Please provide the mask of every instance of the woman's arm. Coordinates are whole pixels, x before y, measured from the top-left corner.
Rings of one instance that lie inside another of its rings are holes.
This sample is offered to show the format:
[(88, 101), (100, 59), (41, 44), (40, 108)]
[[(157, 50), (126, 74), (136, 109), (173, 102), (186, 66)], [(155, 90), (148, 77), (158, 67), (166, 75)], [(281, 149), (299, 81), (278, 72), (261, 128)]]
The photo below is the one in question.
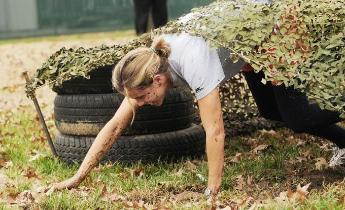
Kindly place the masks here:
[(198, 101), (201, 119), (204, 128), (206, 132), (206, 150), (208, 161), (208, 170), (209, 168), (208, 177), (208, 187), (212, 192), (214, 194), (218, 193), (221, 183), (223, 173), (224, 157), (224, 140), (225, 136), (223, 119), (222, 115), (221, 106), (218, 89), (216, 88), (210, 93), (206, 96)]
[[(62, 182), (56, 184), (52, 186), (51, 190), (70, 189), (79, 185), (85, 178), (88, 174), (99, 162), (104, 155), (111, 147), (121, 134), (124, 128), (126, 128), (132, 119), (133, 113), (133, 108), (136, 109), (137, 107), (136, 102), (133, 100), (125, 98), (122, 102), (120, 106), (113, 117), (102, 129), (98, 134), (92, 145), (86, 155), (79, 169), (75, 175), (69, 179)], [(131, 100), (131, 102), (128, 101)]]

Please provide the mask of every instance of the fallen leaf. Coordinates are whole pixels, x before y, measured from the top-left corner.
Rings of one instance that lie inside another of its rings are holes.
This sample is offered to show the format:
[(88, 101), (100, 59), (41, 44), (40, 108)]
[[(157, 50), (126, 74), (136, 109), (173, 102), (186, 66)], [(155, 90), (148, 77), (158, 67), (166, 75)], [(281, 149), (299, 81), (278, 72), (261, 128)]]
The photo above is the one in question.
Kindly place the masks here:
[(103, 185), (101, 192), (101, 200), (107, 202), (111, 202), (124, 201), (126, 200), (125, 197), (113, 192), (108, 192), (108, 190), (107, 190), (105, 185)]
[(133, 202), (127, 201), (126, 203), (126, 207), (128, 207), (132, 208), (134, 206)]
[(13, 204), (17, 203), (17, 201), (16, 201), (19, 194), (19, 192), (11, 192), (7, 194), (7, 199), (8, 203)]
[(198, 174), (195, 175), (203, 182), (206, 182), (207, 180), (203, 175), (198, 173)]
[(38, 179), (39, 178), (35, 171), (35, 169), (34, 169), (30, 167), (23, 172), (23, 176), (29, 178), (27, 179), (36, 178)]
[(4, 163), (6, 164), (3, 166), (5, 169), (7, 169), (13, 166), (13, 162), (12, 161), (8, 161)]
[(137, 209), (142, 208), (143, 208), (145, 203), (143, 202), (145, 201), (141, 200), (137, 202), (133, 202), (133, 208)]
[(31, 204), (35, 202), (36, 198), (38, 198), (38, 193), (33, 192), (29, 190), (27, 190), (19, 194), (15, 201), (15, 203), (21, 206), (26, 206)]
[(114, 193), (112, 193), (108, 196), (109, 200), (109, 201), (113, 202), (120, 201), (124, 201), (125, 199), (125, 197)]
[(187, 170), (188, 171), (194, 173), (196, 172), (197, 168), (197, 166), (195, 164), (188, 160), (189, 161), (184, 162), (186, 163), (184, 164)]
[(307, 161), (307, 158), (303, 157), (298, 157), (296, 158), (297, 162), (301, 162), (300, 163), (304, 161)]
[(296, 192), (293, 192), (289, 186), (288, 189), (289, 190), (280, 193), (278, 198), (277, 196), (275, 199), (281, 202), (289, 201), (295, 203), (299, 202), (303, 202), (306, 198), (308, 194), (309, 194), (308, 189), (311, 183), (309, 183), (302, 187), (301, 187), (299, 183), (296, 190)]
[(35, 161), (36, 160), (40, 158), (41, 157), (46, 157), (47, 155), (42, 153), (38, 151), (33, 152), (33, 155), (30, 157), (29, 162)]
[(233, 157), (231, 157), (233, 158), (229, 161), (233, 163), (237, 163), (241, 160), (242, 154), (242, 153), (235, 153), (237, 154)]
[(7, 163), (8, 162), (4, 159), (0, 159), (0, 168), (5, 167)]
[(302, 156), (308, 159), (311, 159), (312, 157), (311, 152), (312, 151), (308, 150), (304, 152), (303, 151)]
[(303, 146), (307, 143), (306, 142), (305, 140), (298, 139), (298, 141), (296, 145), (297, 147), (302, 146)]
[(101, 191), (101, 196), (102, 196), (108, 193), (105, 183), (104, 185), (103, 183)]
[(185, 191), (183, 192), (172, 196), (171, 199), (177, 202), (188, 201), (196, 201), (200, 199), (203, 195), (204, 194), (196, 192), (190, 191)]
[(296, 198), (297, 199), (301, 201), (304, 201), (306, 197), (309, 193), (308, 191), (307, 191), (311, 183), (308, 183), (308, 184), (302, 187), (301, 188), (300, 183), (297, 187), (296, 194), (295, 192)]
[(246, 182), (242, 175), (240, 175), (236, 177), (236, 184), (235, 189), (239, 190), (243, 190), (244, 186), (245, 186)]
[(175, 175), (173, 176), (181, 177), (182, 176), (184, 171), (183, 172), (183, 168), (179, 168), (179, 170), (173, 174)]
[(269, 145), (264, 144), (260, 145), (255, 148), (251, 151), (252, 152), (250, 153), (257, 154), (261, 151), (263, 151), (269, 147), (267, 146)]
[(2, 189), (9, 185), (12, 185), (12, 183), (8, 177), (4, 174), (0, 173), (0, 189)]
[(244, 142), (244, 144), (249, 146), (252, 147), (256, 147), (258, 144), (258, 140), (254, 139), (255, 138), (250, 138), (250, 139)]
[(82, 186), (78, 188), (74, 188), (69, 191), (76, 194), (77, 194), (82, 197), (85, 198), (87, 198), (90, 194), (91, 188), (89, 188), (85, 186)]
[(277, 132), (271, 129), (272, 130), (267, 130), (263, 129), (259, 131), (261, 134), (266, 134), (274, 136), (277, 136), (279, 134)]
[(139, 168), (131, 169), (130, 172), (131, 176), (134, 177), (142, 177), (144, 174), (144, 168), (140, 167)]
[(251, 185), (253, 182), (253, 177), (252, 176), (248, 176), (246, 182), (247, 185)]
[(321, 158), (317, 158), (315, 159), (316, 161), (315, 165), (317, 170), (321, 170), (328, 167), (329, 165), (325, 158), (319, 157)]

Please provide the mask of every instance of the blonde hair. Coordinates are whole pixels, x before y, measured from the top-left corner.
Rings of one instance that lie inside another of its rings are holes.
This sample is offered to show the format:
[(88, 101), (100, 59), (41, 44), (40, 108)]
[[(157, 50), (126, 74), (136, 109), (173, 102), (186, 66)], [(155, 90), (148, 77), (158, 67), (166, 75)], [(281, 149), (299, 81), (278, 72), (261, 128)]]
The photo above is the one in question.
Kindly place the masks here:
[(133, 50), (128, 53), (118, 62), (113, 71), (112, 76), (112, 83), (114, 88), (119, 92), (126, 95), (124, 88), (136, 88), (147, 87), (153, 82), (153, 78), (155, 74), (163, 73), (167, 73), (169, 67), (168, 58), (171, 52), (170, 46), (161, 36), (155, 38), (152, 43), (151, 47), (141, 47)]

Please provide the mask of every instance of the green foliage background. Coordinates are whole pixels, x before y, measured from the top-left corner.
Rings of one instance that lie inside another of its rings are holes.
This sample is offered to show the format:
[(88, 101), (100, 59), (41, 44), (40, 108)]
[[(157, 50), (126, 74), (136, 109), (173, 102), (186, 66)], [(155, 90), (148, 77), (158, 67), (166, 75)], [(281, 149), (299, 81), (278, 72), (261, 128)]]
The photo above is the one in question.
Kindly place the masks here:
[[(341, 0), (276, 0), (270, 4), (254, 3), (250, 1), (240, 0), (229, 1), (224, 0), (214, 2), (207, 6), (195, 9), (187, 17), (171, 22), (166, 26), (155, 31), (154, 34), (167, 33), (177, 33), (184, 32), (203, 37), (216, 47), (225, 47), (233, 53), (235, 60), (244, 59), (257, 71), (263, 71), (265, 75), (264, 84), (269, 81), (277, 85), (283, 84), (306, 92), (310, 100), (319, 104), (321, 108), (339, 112), (345, 119), (345, 59), (344, 55), (345, 49), (345, 2)], [(51, 56), (36, 73), (31, 82), (27, 86), (27, 92), (29, 96), (40, 86), (47, 83), (51, 86), (59, 86), (65, 81), (78, 76), (88, 77), (89, 72), (102, 66), (115, 64), (129, 51), (141, 45), (151, 45), (151, 34), (144, 35), (126, 44), (109, 47), (104, 46), (87, 49), (62, 49)]]

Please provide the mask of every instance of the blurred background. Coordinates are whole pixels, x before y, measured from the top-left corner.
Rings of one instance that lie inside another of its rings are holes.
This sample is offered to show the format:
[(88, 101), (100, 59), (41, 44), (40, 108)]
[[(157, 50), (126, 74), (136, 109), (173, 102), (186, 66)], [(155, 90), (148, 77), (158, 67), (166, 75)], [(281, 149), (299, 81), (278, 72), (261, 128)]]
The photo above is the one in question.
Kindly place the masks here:
[[(45, 0), (0, 0), (0, 39), (53, 35), (70, 34), (76, 33), (93, 32), (110, 31), (128, 29), (135, 29), (134, 18), (135, 20), (134, 3), (132, 0)], [(174, 19), (188, 12), (194, 7), (205, 5), (213, 0), (167, 0), (168, 20)]]

